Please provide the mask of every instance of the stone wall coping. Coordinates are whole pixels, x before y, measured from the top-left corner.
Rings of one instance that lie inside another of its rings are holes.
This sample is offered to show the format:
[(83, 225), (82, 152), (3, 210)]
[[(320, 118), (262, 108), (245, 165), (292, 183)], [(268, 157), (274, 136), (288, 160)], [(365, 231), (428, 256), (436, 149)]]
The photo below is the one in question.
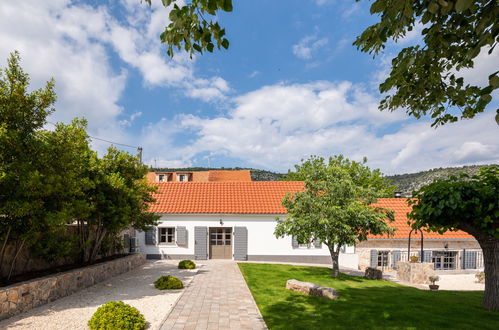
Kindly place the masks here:
[(121, 260), (131, 259), (135, 256), (141, 254), (136, 253), (134, 254), (130, 254), (123, 257), (117, 258), (110, 260), (96, 263), (91, 265), (83, 266), (76, 268), (70, 269), (66, 271), (58, 272), (39, 277), (24, 281), (11, 284), (7, 286), (0, 287), (0, 292), (7, 290), (15, 289), (16, 287), (25, 285), (35, 283), (35, 282), (66, 275), (72, 273), (80, 271), (86, 269), (92, 269), (114, 261)]
[(0, 289), (0, 320), (10, 317), (46, 303), (67, 296), (85, 288), (131, 270), (145, 263), (146, 259), (145, 254), (132, 254), (126, 256), (107, 261), (62, 272), (56, 273), (7, 286)]

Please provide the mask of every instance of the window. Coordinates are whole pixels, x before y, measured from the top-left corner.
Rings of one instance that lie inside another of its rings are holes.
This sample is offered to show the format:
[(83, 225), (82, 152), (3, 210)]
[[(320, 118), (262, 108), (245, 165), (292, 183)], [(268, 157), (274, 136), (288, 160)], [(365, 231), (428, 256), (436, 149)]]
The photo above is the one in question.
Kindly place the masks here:
[(174, 244), (175, 242), (175, 228), (169, 228), (161, 227), (163, 228), (158, 228), (158, 237), (159, 235), (158, 242), (161, 244)]
[(189, 178), (188, 174), (178, 174), (177, 177), (179, 182), (187, 182)]
[(383, 267), (387, 267), (388, 265), (388, 263), (389, 251), (378, 251), (378, 259), (377, 266)]
[(165, 175), (163, 174), (159, 174), (158, 177), (158, 181), (160, 182), (164, 182), (165, 180)]

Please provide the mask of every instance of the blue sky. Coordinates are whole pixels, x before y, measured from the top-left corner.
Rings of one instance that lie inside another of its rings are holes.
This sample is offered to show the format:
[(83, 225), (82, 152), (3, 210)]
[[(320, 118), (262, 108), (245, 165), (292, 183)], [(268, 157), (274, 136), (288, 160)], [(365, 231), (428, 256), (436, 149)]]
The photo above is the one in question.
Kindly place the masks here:
[[(397, 43), (390, 43), (384, 53), (374, 58), (357, 50), (351, 43), (365, 28), (377, 20), (369, 14), (370, 1), (316, 0), (234, 1), (234, 12), (219, 16), (231, 42), (229, 50), (210, 53), (190, 59), (186, 54), (178, 53), (173, 59), (167, 58), (165, 46), (159, 43), (159, 34), (168, 23), (168, 9), (155, 0), (152, 8), (138, 0), (114, 1), (27, 0), (0, 2), (0, 64), (4, 66), (8, 54), (14, 50), (20, 50), (25, 70), (32, 76), (32, 86), (38, 88), (51, 77), (55, 77), (58, 100), (52, 120), (67, 122), (75, 117), (86, 117), (89, 122), (89, 133), (95, 137), (144, 148), (144, 161), (150, 165), (179, 167), (186, 166), (243, 166), (285, 171), (311, 154), (326, 156), (338, 154), (357, 160), (368, 157), (369, 165), (390, 174), (410, 172), (439, 167), (499, 162), (499, 128), (493, 119), (498, 103), (496, 93), (489, 110), (473, 119), (435, 129), (430, 127), (431, 120), (408, 118), (402, 109), (392, 113), (378, 112), (377, 107), (380, 97), (377, 86), (387, 74), (391, 57), (402, 48), (419, 40), (420, 26)], [(497, 65), (499, 56), (496, 50), (492, 55), (480, 54), (474, 69), (458, 72), (470, 83), (482, 84)], [(103, 153), (109, 144), (94, 139), (93, 148)]]

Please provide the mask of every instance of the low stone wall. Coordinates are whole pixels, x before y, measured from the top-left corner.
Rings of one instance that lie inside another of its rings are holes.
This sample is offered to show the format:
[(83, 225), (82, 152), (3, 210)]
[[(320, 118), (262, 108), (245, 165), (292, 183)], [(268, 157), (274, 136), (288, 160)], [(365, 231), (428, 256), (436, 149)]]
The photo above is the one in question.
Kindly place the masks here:
[(411, 283), (420, 284), (430, 284), (429, 277), (435, 275), (434, 267), (434, 263), (418, 263), (413, 263), (405, 261), (397, 262), (397, 278), (402, 281)]
[(76, 269), (12, 285), (4, 288), (0, 288), (0, 320), (5, 319), (16, 314), (29, 310), (35, 307), (71, 294), (82, 289), (103, 281), (109, 278), (131, 270), (145, 263), (146, 259), (145, 254), (136, 254), (90, 266)]

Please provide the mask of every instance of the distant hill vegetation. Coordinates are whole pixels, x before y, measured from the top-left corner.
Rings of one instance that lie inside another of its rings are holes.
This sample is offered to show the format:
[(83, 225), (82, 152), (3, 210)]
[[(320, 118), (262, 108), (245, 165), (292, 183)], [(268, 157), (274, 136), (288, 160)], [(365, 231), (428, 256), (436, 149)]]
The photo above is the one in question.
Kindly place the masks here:
[(230, 168), (222, 167), (218, 168), (196, 167), (191, 167), (189, 168), (152, 168), (153, 171), (158, 171), (158, 172), (162, 171), (166, 172), (183, 171), (190, 171), (192, 172), (197, 171), (220, 170), (250, 170), (252, 181), (277, 181), (281, 180), (284, 176), (284, 174), (263, 170), (251, 168), (232, 167)]
[[(410, 197), (413, 191), (417, 190), (423, 186), (433, 182), (434, 180), (447, 178), (453, 175), (457, 175), (464, 173), (471, 175), (477, 174), (480, 168), (487, 165), (473, 165), (469, 166), (442, 168), (437, 168), (419, 172), (413, 173), (394, 175), (385, 177), (394, 185), (397, 186), (397, 191), (401, 192), (403, 197)], [(254, 181), (278, 181), (284, 179), (287, 174), (252, 168), (243, 168), (239, 167), (229, 168), (224, 167), (218, 168), (194, 167), (189, 168), (157, 168), (151, 170), (158, 171), (197, 171), (220, 170), (250, 170), (252, 179)]]
[(430, 170), (413, 173), (394, 175), (385, 177), (394, 185), (398, 187), (397, 191), (400, 191), (404, 197), (410, 197), (414, 191), (438, 179), (444, 179), (454, 175), (455, 176), (464, 173), (470, 175), (474, 175), (478, 173), (480, 168), (489, 165), (472, 165), (470, 166), (441, 168), (430, 169)]

